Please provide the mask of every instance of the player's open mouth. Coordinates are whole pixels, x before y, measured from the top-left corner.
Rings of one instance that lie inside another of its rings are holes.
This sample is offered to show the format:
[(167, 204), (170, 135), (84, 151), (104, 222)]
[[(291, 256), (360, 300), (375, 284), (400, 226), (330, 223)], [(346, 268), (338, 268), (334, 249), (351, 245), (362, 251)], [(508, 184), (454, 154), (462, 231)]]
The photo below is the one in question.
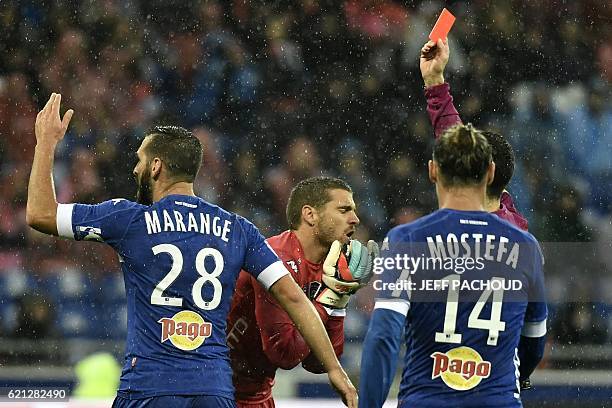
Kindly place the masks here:
[(347, 232), (345, 235), (350, 239), (355, 232), (354, 230)]

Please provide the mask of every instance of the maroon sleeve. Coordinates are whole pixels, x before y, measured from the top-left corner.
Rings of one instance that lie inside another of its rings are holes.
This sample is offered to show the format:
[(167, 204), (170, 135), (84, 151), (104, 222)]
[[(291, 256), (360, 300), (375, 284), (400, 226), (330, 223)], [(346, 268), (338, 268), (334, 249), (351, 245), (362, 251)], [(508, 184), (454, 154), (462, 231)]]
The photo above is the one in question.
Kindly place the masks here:
[[(343, 352), (344, 340), (344, 316), (330, 316), (325, 325), (329, 337), (337, 357), (340, 358)], [(326, 372), (323, 366), (314, 354), (310, 353), (302, 363), (303, 368), (310, 372), (317, 374), (324, 373)], [(320, 314), (319, 305), (315, 305)], [(323, 313), (327, 314), (324, 310)], [(320, 308), (323, 309), (322, 305)]]
[(454, 125), (462, 123), (460, 116), (453, 103), (453, 98), (450, 93), (450, 87), (448, 83), (443, 83), (443, 84), (432, 86), (425, 89), (425, 94), (427, 101), (427, 111), (434, 130), (436, 140), (445, 130)]
[(504, 190), (500, 198), (500, 203), (506, 207), (509, 211), (514, 212), (518, 212), (516, 208), (515, 207), (512, 196), (510, 195), (508, 191)]
[(510, 214), (511, 220), (507, 219), (510, 217), (501, 217), (508, 220), (523, 230), (528, 231), (529, 225), (527, 220), (524, 215), (520, 213), (518, 209), (516, 208), (512, 197), (508, 191), (504, 190), (500, 198), (501, 209), (505, 208), (508, 213)]
[[(263, 350), (270, 362), (283, 369), (290, 369), (296, 366), (310, 354), (310, 349), (292, 321), (289, 316), (261, 285), (255, 285), (255, 313), (258, 324), (260, 328)], [(327, 314), (323, 309), (323, 314), (317, 309), (324, 325), (327, 321)]]

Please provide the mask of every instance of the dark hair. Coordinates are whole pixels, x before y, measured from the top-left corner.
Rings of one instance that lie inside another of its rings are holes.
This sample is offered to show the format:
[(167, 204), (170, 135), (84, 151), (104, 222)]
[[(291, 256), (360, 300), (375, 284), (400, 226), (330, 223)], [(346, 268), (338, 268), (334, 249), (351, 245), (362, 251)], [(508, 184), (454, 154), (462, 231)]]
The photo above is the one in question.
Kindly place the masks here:
[(464, 125), (460, 124), (452, 127), (445, 131), (443, 135), (437, 140), (434, 148), (433, 157), (439, 168), (441, 180), (445, 186), (465, 186), (478, 184), (482, 181), (486, 174), (489, 165), (492, 160), (492, 149), (484, 135), (471, 124)]
[(352, 193), (351, 187), (344, 181), (337, 178), (320, 176), (306, 179), (299, 182), (292, 190), (289, 197), (286, 212), (287, 219), (290, 229), (295, 230), (301, 225), (301, 211), (304, 205), (309, 205), (317, 209), (323, 207), (326, 203), (330, 201), (329, 190), (336, 189), (341, 189)]
[(495, 175), (493, 181), (487, 188), (487, 195), (495, 198), (499, 198), (512, 178), (515, 166), (515, 155), (512, 147), (502, 135), (494, 132), (484, 131), (481, 133), (484, 135), (492, 149), (492, 159), (495, 163)]
[(203, 153), (201, 143), (191, 132), (184, 128), (177, 126), (155, 126), (144, 134), (151, 139), (146, 148), (145, 152), (149, 159), (158, 157), (164, 162), (168, 169), (171, 178), (177, 181), (193, 182), (200, 168)]

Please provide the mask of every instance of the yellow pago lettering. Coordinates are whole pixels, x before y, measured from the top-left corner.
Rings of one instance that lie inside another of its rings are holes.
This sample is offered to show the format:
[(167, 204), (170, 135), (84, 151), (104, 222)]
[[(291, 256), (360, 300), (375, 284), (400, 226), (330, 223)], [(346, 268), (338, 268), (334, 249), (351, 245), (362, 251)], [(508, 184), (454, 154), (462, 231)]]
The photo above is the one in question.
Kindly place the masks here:
[(469, 390), (475, 387), (485, 378), (489, 377), (491, 370), (491, 363), (483, 360), (479, 353), (472, 348), (463, 346), (458, 348), (452, 349), (445, 353), (436, 352), (431, 355), (433, 360), (432, 380), (440, 377), (446, 385), (455, 390), (462, 391)]
[(168, 340), (177, 348), (188, 351), (196, 349), (202, 345), (206, 338), (210, 337), (212, 331), (212, 327), (211, 323), (205, 321), (199, 314), (192, 311), (182, 311), (177, 313), (171, 318), (164, 317), (157, 322), (162, 325), (161, 336), (162, 343)]

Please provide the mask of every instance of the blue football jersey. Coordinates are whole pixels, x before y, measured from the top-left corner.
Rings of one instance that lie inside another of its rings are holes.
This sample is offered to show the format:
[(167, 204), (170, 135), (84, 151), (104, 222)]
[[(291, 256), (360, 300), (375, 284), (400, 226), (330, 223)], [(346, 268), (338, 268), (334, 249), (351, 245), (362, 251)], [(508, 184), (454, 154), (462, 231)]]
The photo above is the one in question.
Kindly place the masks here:
[(115, 249), (119, 256), (126, 286), (128, 318), (126, 353), (118, 395), (128, 398), (144, 398), (160, 395), (214, 395), (233, 399), (232, 375), (226, 338), (226, 321), (239, 271), (245, 269), (267, 288), (288, 272), (254, 225), (241, 217), (194, 196), (170, 195), (148, 207), (120, 198), (94, 205), (59, 204), (57, 222), (59, 235), (78, 240), (92, 240), (106, 243)]
[[(538, 242), (532, 235), (487, 212), (441, 209), (414, 222), (396, 227), (389, 232), (381, 250), (381, 259), (373, 285), (377, 292), (376, 312), (386, 309), (398, 312), (384, 317), (387, 327), (397, 326), (395, 316), (406, 315), (403, 324), (406, 352), (398, 398), (402, 407), (437, 407), (447, 405), (458, 407), (520, 407), (518, 346), (521, 334), (532, 338), (545, 335), (547, 314), (542, 266), (543, 259)], [(377, 330), (378, 336), (384, 336), (385, 328)]]

